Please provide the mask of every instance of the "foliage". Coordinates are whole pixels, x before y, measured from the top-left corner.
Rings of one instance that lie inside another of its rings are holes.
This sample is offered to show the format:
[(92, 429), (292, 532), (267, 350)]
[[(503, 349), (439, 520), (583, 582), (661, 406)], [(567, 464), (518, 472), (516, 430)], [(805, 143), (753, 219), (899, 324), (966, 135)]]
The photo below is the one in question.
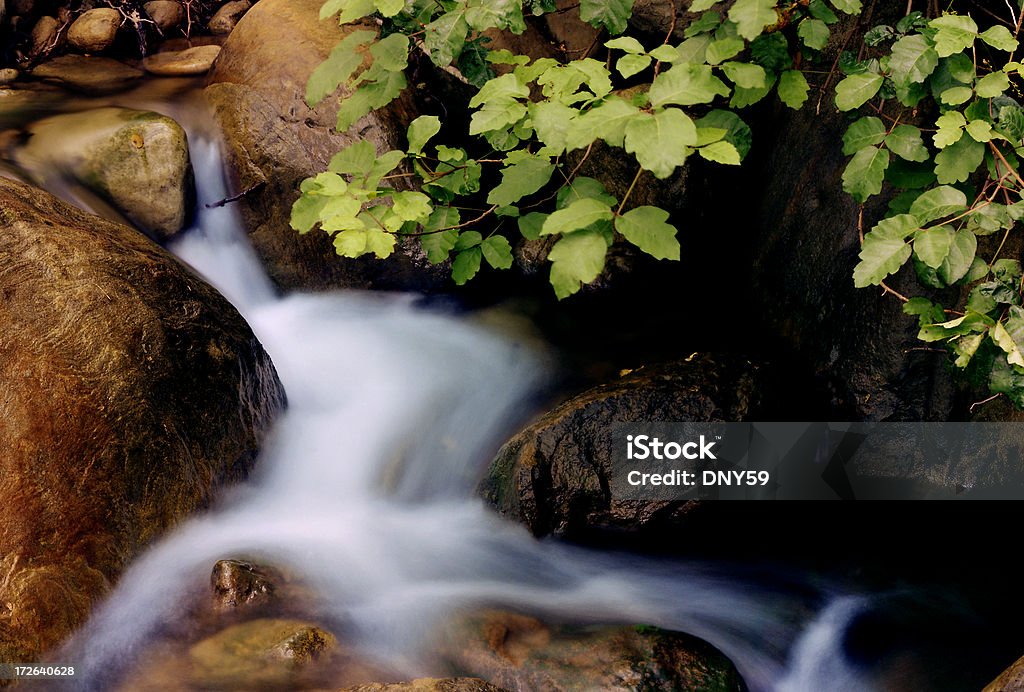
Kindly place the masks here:
[[(453, 70), (475, 87), (467, 132), (452, 131), (433, 115), (421, 116), (409, 125), (406, 151), (377, 152), (366, 142), (355, 143), (334, 157), (327, 172), (304, 181), (292, 215), (292, 226), (303, 234), (317, 226), (333, 236), (336, 251), (344, 257), (390, 256), (399, 237), (417, 238), (430, 263), (451, 262), (453, 280), (460, 285), (477, 275), (484, 263), (497, 270), (513, 265), (512, 244), (516, 232), (526, 241), (549, 238), (550, 281), (558, 298), (568, 297), (601, 275), (609, 247), (619, 239), (658, 259), (679, 260), (680, 245), (667, 211), (654, 206), (630, 206), (630, 197), (642, 174), (668, 179), (692, 155), (723, 165), (739, 165), (751, 147), (750, 130), (736, 112), (775, 93), (790, 108), (799, 108), (808, 98), (809, 84), (792, 57), (799, 50), (810, 58), (825, 45), (838, 12), (859, 12), (859, 0), (815, 1), (777, 8), (775, 0), (737, 0), (732, 4), (695, 0), (689, 11), (702, 13), (678, 43), (669, 37), (652, 48), (626, 32), (633, 0), (581, 0), (579, 18), (613, 37), (603, 43), (602, 61), (588, 55), (572, 60), (537, 59), (487, 47), (484, 31), (524, 32), (529, 16), (555, 11), (551, 0), (327, 0), (320, 17), (337, 16), (347, 35), (308, 81), (307, 100), (313, 106), (340, 89), (337, 129), (346, 130), (372, 110), (385, 107), (409, 86), (404, 72), (420, 52), (438, 67)], [(636, 160), (636, 178), (620, 200), (597, 180), (577, 175), (580, 165), (598, 143), (623, 150)], [(381, 25), (378, 31), (363, 19), (371, 15)]]

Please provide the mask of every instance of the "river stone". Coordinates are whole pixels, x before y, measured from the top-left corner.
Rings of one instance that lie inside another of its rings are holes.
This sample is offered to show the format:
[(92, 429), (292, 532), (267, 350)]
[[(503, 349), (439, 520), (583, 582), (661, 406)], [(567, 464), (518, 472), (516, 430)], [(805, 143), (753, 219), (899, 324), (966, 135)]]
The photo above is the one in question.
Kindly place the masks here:
[(214, 598), (214, 609), (221, 611), (231, 610), (246, 605), (260, 605), (273, 600), (277, 587), (274, 582), (280, 580), (280, 576), (271, 574), (269, 570), (249, 562), (233, 559), (225, 559), (216, 563), (211, 574), (211, 586)]
[(445, 650), (441, 657), (450, 670), (484, 679), (500, 687), (515, 690), (626, 690), (649, 689), (698, 690), (709, 692), (738, 692), (747, 689), (732, 662), (710, 644), (689, 635), (648, 627), (580, 627), (547, 624), (535, 618), (504, 611), (489, 611), (454, 621), (439, 644)]
[(1013, 664), (995, 680), (984, 688), (983, 692), (1020, 692), (1024, 691), (1024, 656)]
[(32, 30), (31, 35), (31, 55), (34, 57), (50, 53), (54, 49), (58, 47), (62, 41), (61, 37), (59, 33), (60, 24), (57, 19), (51, 16), (43, 16), (37, 21)]
[(122, 20), (122, 15), (118, 10), (111, 8), (97, 8), (85, 11), (71, 24), (67, 35), (68, 43), (75, 49), (88, 53), (97, 53), (105, 50), (113, 43)]
[(408, 682), (394, 683), (374, 683), (343, 688), (340, 692), (505, 692), (503, 689), (477, 678), (420, 678)]
[(0, 70), (0, 85), (6, 85), (14, 81), (18, 78), (19, 74), (18, 70), (14, 68), (5, 68)]
[(379, 152), (404, 148), (404, 130), (417, 113), (405, 96), (360, 120), (350, 132), (336, 132), (336, 101), (331, 97), (312, 110), (304, 102), (307, 78), (348, 31), (367, 28), (363, 25), (339, 27), (336, 21), (319, 21), (320, 0), (261, 0), (243, 17), (228, 38), (214, 66), (205, 95), (223, 132), (226, 158), (235, 193), (246, 192), (237, 204), (251, 241), (273, 281), (285, 289), (321, 289), (341, 287), (430, 290), (451, 284), (444, 266), (431, 267), (416, 242), (400, 243), (394, 256), (383, 262), (372, 258), (344, 259), (337, 257), (328, 234), (318, 231), (300, 235), (290, 228), (290, 207), (299, 195), (300, 181), (325, 170), (332, 156), (340, 149), (361, 139), (373, 142)]
[(145, 73), (111, 58), (66, 55), (55, 58), (34, 68), (31, 73), (33, 77), (65, 87), (69, 89), (90, 95), (104, 95), (126, 90), (136, 85), (137, 82)]
[(185, 131), (174, 120), (153, 112), (109, 107), (55, 116), (37, 122), (29, 127), (27, 143), (15, 152), (15, 158), (42, 183), (56, 173), (70, 176), (109, 202), (128, 219), (158, 240), (166, 240), (184, 228), (194, 197), (193, 180)]
[(185, 19), (185, 12), (181, 3), (176, 0), (153, 0), (143, 5), (143, 9), (161, 31), (165, 32), (179, 25)]
[(584, 392), (559, 405), (511, 439), (498, 452), (479, 488), (484, 497), (503, 514), (523, 523), (537, 536), (552, 534), (575, 538), (608, 532), (654, 533), (684, 518), (695, 503), (656, 501), (629, 501), (612, 498), (609, 489), (616, 442), (611, 434), (614, 423), (665, 421), (731, 421), (756, 420), (759, 414), (768, 411), (763, 394), (769, 387), (770, 368), (740, 358), (704, 355), (680, 362), (641, 368), (613, 381)]
[(234, 0), (221, 6), (211, 18), (208, 24), (208, 29), (212, 34), (221, 35), (230, 33), (235, 27), (242, 15), (248, 11), (251, 6), (248, 0)]
[(283, 392), (271, 362), (244, 320), (216, 291), (137, 231), (93, 216), (27, 185), (0, 177), (0, 324), (0, 504), (0, 661), (32, 661), (78, 626), (132, 557), (185, 516), (208, 505), (223, 484), (243, 479), (253, 464), (261, 440), (283, 403)]
[(154, 54), (143, 60), (144, 69), (153, 74), (164, 76), (182, 76), (203, 74), (208, 71), (221, 51), (220, 46), (212, 45), (205, 45), (186, 49), (181, 51), (171, 51)]

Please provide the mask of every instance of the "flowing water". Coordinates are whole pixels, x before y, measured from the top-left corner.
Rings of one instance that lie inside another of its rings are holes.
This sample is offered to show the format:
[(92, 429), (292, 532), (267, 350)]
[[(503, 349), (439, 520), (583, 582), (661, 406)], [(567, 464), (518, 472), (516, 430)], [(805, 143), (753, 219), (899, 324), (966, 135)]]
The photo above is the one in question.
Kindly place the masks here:
[(743, 579), (726, 565), (653, 559), (584, 549), (532, 538), (523, 528), (500, 519), (472, 495), (476, 481), (502, 440), (521, 424), (552, 372), (547, 358), (529, 339), (484, 328), (471, 319), (421, 305), (416, 296), (352, 292), (278, 297), (247, 244), (230, 205), (212, 209), (205, 206), (226, 196), (217, 145), (197, 130), (190, 133), (200, 198), (196, 226), (171, 249), (215, 284), (243, 313), (273, 359), (287, 391), (290, 406), (277, 425), (253, 479), (216, 510), (190, 521), (138, 559), (61, 656), (79, 669), (73, 687), (85, 690), (107, 690), (119, 669), (166, 623), (174, 621), (190, 588), (206, 579), (216, 559), (252, 554), (295, 571), (320, 594), (325, 621), (344, 623), (348, 641), (369, 657), (409, 676), (432, 674), (424, 655), (437, 622), (456, 611), (485, 606), (507, 607), (562, 622), (648, 624), (691, 633), (717, 646), (735, 662), (752, 691), (885, 690), (847, 661), (842, 649), (845, 629), (871, 605), (867, 597), (846, 595), (806, 575), (787, 580)]

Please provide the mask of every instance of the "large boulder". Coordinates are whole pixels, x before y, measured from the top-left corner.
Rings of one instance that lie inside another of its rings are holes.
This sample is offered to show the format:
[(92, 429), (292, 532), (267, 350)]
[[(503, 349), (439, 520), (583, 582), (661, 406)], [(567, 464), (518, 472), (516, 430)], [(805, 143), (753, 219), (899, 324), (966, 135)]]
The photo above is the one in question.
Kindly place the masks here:
[(71, 25), (67, 35), (68, 43), (74, 48), (83, 52), (90, 53), (101, 52), (112, 45), (122, 21), (121, 13), (116, 9), (107, 7), (88, 10), (80, 15)]
[(222, 485), (244, 478), (254, 461), (262, 438), (285, 398), (271, 361), (243, 319), (217, 292), (136, 231), (80, 211), (35, 188), (0, 177), (0, 324), (0, 536), (0, 661), (29, 661), (56, 644), (81, 622), (134, 555), (186, 515), (207, 505)]
[(738, 692), (745, 689), (742, 679), (731, 661), (709, 644), (689, 635), (647, 627), (583, 627), (548, 624), (535, 618), (505, 611), (490, 611), (454, 622), (441, 640), (446, 665), (457, 673), (482, 678), (500, 687), (515, 690), (622, 690), (651, 689), (704, 690), (708, 692)]
[(404, 128), (416, 115), (405, 97), (359, 121), (349, 132), (336, 132), (336, 102), (330, 97), (313, 110), (304, 103), (306, 81), (351, 26), (342, 30), (334, 19), (319, 21), (320, 0), (262, 0), (246, 13), (232, 32), (214, 66), (205, 93), (224, 135), (227, 161), (237, 192), (245, 192), (238, 204), (251, 241), (273, 280), (279, 285), (289, 289), (342, 287), (429, 289), (443, 284), (444, 271), (430, 266), (415, 243), (403, 244), (386, 263), (372, 258), (339, 259), (327, 234), (317, 231), (301, 236), (289, 226), (291, 204), (298, 198), (300, 180), (325, 170), (334, 153), (357, 140), (372, 141), (380, 151), (404, 147)]
[(68, 176), (112, 205), (117, 212), (158, 240), (166, 240), (185, 228), (194, 198), (194, 186), (186, 133), (174, 119), (152, 112), (113, 107), (58, 115), (36, 122), (27, 128), (27, 141), (15, 153), (16, 161), (42, 185), (53, 183), (52, 176)]
[(617, 423), (667, 421), (738, 421), (754, 419), (765, 414), (764, 393), (770, 386), (764, 367), (742, 359), (704, 356), (681, 362), (642, 368), (616, 380), (583, 392), (554, 408), (506, 443), (498, 453), (480, 487), (483, 496), (503, 514), (523, 523), (537, 536), (555, 534), (576, 540), (596, 532), (649, 532), (672, 523), (690, 511), (692, 503), (623, 500), (611, 497), (610, 486), (615, 442), (611, 426)]

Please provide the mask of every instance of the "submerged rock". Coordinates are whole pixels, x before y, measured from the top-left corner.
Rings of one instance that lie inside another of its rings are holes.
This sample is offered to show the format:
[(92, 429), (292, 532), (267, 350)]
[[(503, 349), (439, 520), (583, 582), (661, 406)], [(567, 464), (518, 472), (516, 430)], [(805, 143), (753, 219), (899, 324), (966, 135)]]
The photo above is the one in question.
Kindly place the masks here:
[(54, 116), (37, 122), (28, 128), (28, 141), (14, 153), (16, 160), (42, 184), (56, 173), (71, 177), (114, 206), (119, 213), (159, 240), (167, 239), (183, 229), (190, 213), (195, 191), (185, 131), (174, 120), (153, 112), (111, 107)]
[(185, 516), (209, 504), (220, 487), (245, 477), (284, 396), (272, 363), (242, 317), (218, 293), (137, 231), (87, 214), (25, 184), (0, 177), (0, 324), (0, 534), (0, 661), (32, 661), (82, 623), (89, 610), (134, 555)]
[(592, 627), (552, 626), (534, 618), (503, 611), (492, 611), (460, 620), (450, 627), (443, 644), (447, 649), (443, 657), (450, 668), (461, 673), (477, 676), (501, 687), (516, 690), (626, 690), (649, 689), (702, 690), (708, 692), (738, 692), (746, 688), (733, 663), (714, 647), (690, 635), (647, 627)]
[(72, 47), (83, 52), (90, 53), (100, 52), (107, 49), (114, 41), (122, 20), (122, 15), (118, 10), (111, 8), (95, 8), (82, 13), (71, 25), (67, 33), (68, 42)]
[(211, 575), (211, 585), (214, 597), (214, 609), (219, 610), (229, 610), (245, 605), (257, 605), (266, 603), (273, 599), (277, 588), (274, 577), (268, 569), (241, 560), (230, 559), (217, 561)]
[(186, 49), (181, 51), (170, 51), (158, 53), (144, 59), (143, 65), (147, 72), (163, 76), (182, 76), (203, 74), (208, 71), (221, 51), (221, 47), (214, 45), (205, 45)]
[(104, 95), (123, 91), (133, 87), (145, 73), (111, 58), (66, 55), (55, 58), (35, 67), (31, 74), (35, 78), (90, 95)]
[(301, 236), (289, 227), (291, 204), (298, 198), (300, 180), (325, 170), (332, 156), (340, 149), (361, 139), (373, 142), (379, 151), (404, 147), (404, 128), (417, 115), (404, 97), (360, 120), (350, 133), (336, 132), (336, 102), (331, 96), (313, 110), (304, 103), (306, 83), (313, 70), (325, 59), (344, 33), (366, 26), (340, 28), (335, 21), (319, 21), (320, 0), (261, 0), (245, 15), (224, 45), (204, 92), (224, 135), (227, 162), (236, 192), (246, 192), (237, 203), (251, 241), (274, 283), (289, 289), (319, 289), (338, 287), (427, 290), (449, 282), (444, 267), (431, 267), (416, 243), (400, 244), (394, 256), (383, 262), (372, 258), (344, 259), (337, 257), (329, 235), (318, 230)]

